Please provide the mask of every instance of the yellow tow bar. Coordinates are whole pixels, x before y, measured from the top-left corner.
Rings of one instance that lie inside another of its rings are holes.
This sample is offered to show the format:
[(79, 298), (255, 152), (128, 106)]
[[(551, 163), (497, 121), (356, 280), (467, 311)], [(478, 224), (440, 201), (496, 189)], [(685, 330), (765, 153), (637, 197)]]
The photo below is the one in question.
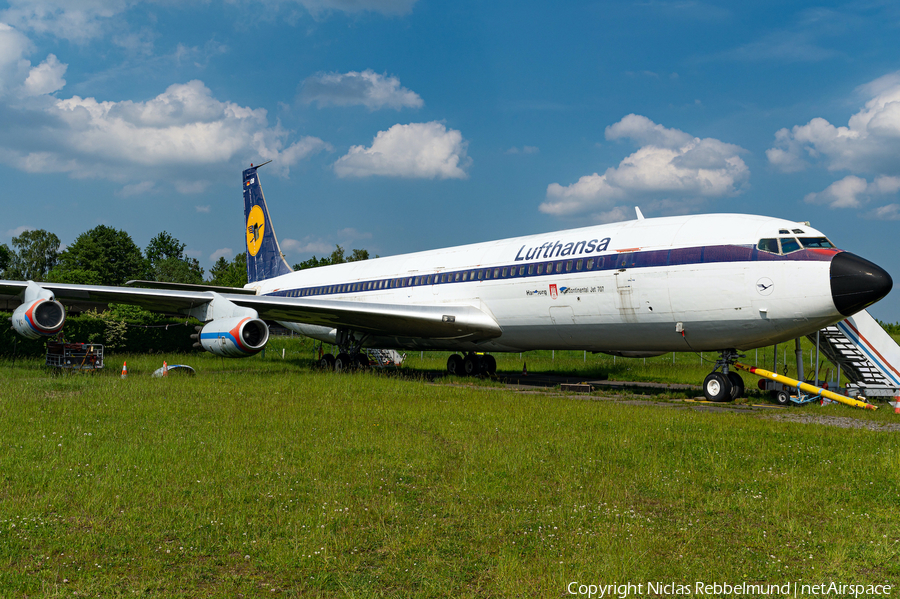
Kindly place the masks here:
[(735, 362), (735, 367), (749, 372), (801, 390), (811, 394), (818, 395), (851, 406), (867, 409), (876, 410), (877, 406), (862, 401), (837, 394), (826, 389), (817, 387), (761, 368), (748, 366)]

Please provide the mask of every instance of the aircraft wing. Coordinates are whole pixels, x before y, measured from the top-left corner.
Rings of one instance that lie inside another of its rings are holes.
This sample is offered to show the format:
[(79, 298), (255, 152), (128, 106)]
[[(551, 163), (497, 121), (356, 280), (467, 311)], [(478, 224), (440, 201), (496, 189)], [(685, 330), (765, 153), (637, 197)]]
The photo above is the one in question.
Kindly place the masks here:
[[(173, 289), (133, 288), (39, 282), (39, 286), (52, 292), (62, 304), (83, 306), (116, 303), (136, 305), (155, 312), (184, 313), (207, 304), (219, 295), (236, 305), (256, 310), (260, 318), (334, 327), (345, 327), (355, 330), (394, 336), (407, 336), (433, 338), (469, 338), (486, 339), (499, 337), (502, 331), (493, 317), (476, 307), (468, 305), (413, 305), (383, 304), (329, 299), (276, 297)], [(26, 282), (0, 280), (0, 300), (20, 299), (26, 287)]]

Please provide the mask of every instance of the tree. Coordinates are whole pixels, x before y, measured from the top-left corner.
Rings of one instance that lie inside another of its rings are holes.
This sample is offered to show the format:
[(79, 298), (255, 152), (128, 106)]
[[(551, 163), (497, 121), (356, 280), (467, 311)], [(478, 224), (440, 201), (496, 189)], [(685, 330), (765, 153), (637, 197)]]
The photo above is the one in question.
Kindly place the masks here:
[(188, 258), (184, 253), (185, 245), (165, 231), (152, 238), (145, 251), (148, 267), (148, 276), (151, 280), (178, 283), (203, 284), (203, 270), (196, 259)]
[(209, 283), (212, 285), (231, 287), (243, 287), (247, 282), (246, 253), (241, 252), (229, 263), (224, 257), (220, 257), (215, 264), (209, 271), (210, 277)]
[(42, 229), (25, 231), (12, 239), (13, 250), (9, 252), (6, 277), (13, 279), (41, 281), (45, 280), (49, 272), (56, 266), (59, 254), (60, 241), (57, 236)]
[[(59, 254), (59, 262), (57, 268), (51, 273), (54, 281), (65, 281), (75, 275), (83, 277), (85, 273), (91, 272), (96, 274), (96, 281), (104, 285), (121, 285), (129, 280), (145, 278), (147, 266), (140, 249), (126, 232), (102, 225), (100, 225), (76, 237), (75, 242)], [(79, 274), (74, 271), (84, 271)]]
[(164, 230), (150, 241), (145, 251), (145, 255), (152, 268), (159, 262), (168, 258), (174, 258), (181, 259), (185, 256), (183, 254), (186, 244), (182, 243)]
[(293, 268), (295, 271), (304, 269), (343, 263), (365, 260), (369, 259), (368, 251), (364, 249), (353, 249), (351, 255), (347, 258), (344, 248), (336, 244), (336, 248), (329, 257), (318, 258), (314, 255), (309, 259), (294, 265)]
[(9, 266), (12, 258), (12, 252), (8, 246), (4, 243), (5, 244), (0, 244), (0, 270), (4, 273), (3, 277), (8, 279), (11, 278), (7, 272)]

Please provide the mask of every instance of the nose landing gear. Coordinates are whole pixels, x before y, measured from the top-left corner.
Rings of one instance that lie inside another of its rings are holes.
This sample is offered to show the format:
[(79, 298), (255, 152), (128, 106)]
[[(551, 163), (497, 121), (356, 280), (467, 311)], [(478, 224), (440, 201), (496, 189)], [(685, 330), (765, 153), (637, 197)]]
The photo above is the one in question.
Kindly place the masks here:
[(743, 395), (745, 390), (742, 378), (734, 371), (729, 368), (739, 357), (744, 357), (731, 349), (722, 351), (714, 369), (704, 380), (703, 389), (706, 399), (711, 402), (724, 402), (731, 401)]

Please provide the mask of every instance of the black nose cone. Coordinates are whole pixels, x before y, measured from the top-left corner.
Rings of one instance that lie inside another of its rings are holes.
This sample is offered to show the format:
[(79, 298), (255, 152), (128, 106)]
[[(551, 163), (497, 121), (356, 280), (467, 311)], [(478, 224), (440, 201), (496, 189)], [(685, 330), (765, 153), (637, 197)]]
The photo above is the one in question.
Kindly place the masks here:
[(830, 268), (831, 288), (834, 303), (839, 312), (845, 316), (849, 316), (860, 311), (884, 297), (891, 290), (893, 282), (889, 274), (883, 269), (871, 262), (849, 252), (840, 252), (833, 257)]

